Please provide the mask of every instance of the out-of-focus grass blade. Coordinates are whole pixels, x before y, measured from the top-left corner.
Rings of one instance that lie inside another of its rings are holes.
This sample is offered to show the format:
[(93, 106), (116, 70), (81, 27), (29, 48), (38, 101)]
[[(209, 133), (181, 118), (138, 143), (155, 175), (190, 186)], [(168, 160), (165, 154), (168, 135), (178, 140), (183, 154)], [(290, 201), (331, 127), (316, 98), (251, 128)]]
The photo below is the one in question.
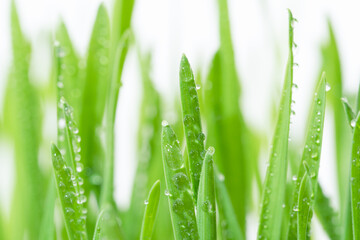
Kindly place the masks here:
[(124, 239), (122, 231), (120, 225), (121, 225), (120, 221), (117, 216), (117, 212), (112, 205), (106, 205), (101, 211), (98, 216), (95, 229), (93, 240), (114, 239), (120, 240)]
[(146, 206), (143, 220), (142, 224), (142, 228), (140, 238), (142, 240), (148, 240), (152, 239), (153, 232), (159, 204), (160, 200), (160, 182), (159, 180), (154, 183), (154, 184), (149, 193), (148, 199), (144, 202)]
[(8, 237), (15, 240), (25, 238), (25, 231), (28, 239), (37, 239), (39, 233), (42, 211), (43, 196), (42, 192), (43, 186), (43, 177), (38, 164), (38, 153), (41, 135), (41, 117), (39, 100), (37, 91), (29, 80), (29, 68), (31, 53), (31, 48), (29, 43), (23, 33), (21, 27), (14, 0), (12, 1), (10, 13), (11, 21), (11, 35), (13, 59), (11, 70), (6, 89), (4, 107), (4, 127), (9, 134), (14, 143), (14, 159), (15, 170), (14, 175), (15, 179), (13, 195), (10, 213), (9, 233)]
[[(324, 73), (317, 84), (313, 100), (311, 111), (309, 117), (309, 124), (307, 132), (305, 147), (303, 153), (302, 160), (299, 167), (297, 177), (294, 182), (293, 199), (293, 205), (291, 210), (289, 230), (288, 239), (292, 239), (298, 235), (299, 230), (297, 230), (297, 226), (301, 223), (298, 222), (299, 217), (297, 217), (299, 210), (298, 202), (301, 184), (303, 183), (302, 177), (304, 176), (306, 170), (305, 165), (309, 168), (308, 176), (310, 179), (314, 196), (316, 196), (317, 184), (318, 186), (317, 180), (319, 168), (321, 149), (322, 137), (324, 122), (325, 111), (326, 91), (325, 73)], [(309, 202), (311, 210), (313, 208), (314, 200), (313, 202), (313, 199)], [(308, 219), (311, 221), (311, 218)]]
[[(101, 182), (104, 154), (104, 150), (100, 140), (100, 136), (103, 131), (101, 126), (104, 114), (106, 99), (110, 83), (109, 67), (110, 51), (110, 25), (107, 11), (102, 3), (98, 10), (92, 34), (88, 51), (87, 67), (86, 72), (86, 80), (84, 87), (82, 107), (82, 111), (79, 124), (82, 141), (82, 159), (84, 159), (84, 170), (90, 183), (94, 186), (99, 186)], [(95, 192), (97, 197), (99, 197), (99, 188), (95, 188)], [(89, 189), (87, 185), (84, 185), (85, 189)]]
[(161, 136), (162, 153), (164, 172), (167, 190), (166, 190), (165, 194), (168, 198), (169, 205), (172, 221), (175, 240), (184, 239), (199, 239), (194, 209), (193, 194), (191, 190), (191, 184), (186, 172), (184, 165), (184, 162), (179, 143), (174, 132), (165, 120), (162, 125), (162, 138)]
[(281, 98), (280, 109), (272, 146), (268, 169), (267, 169), (265, 181), (265, 185), (262, 197), (262, 205), (260, 219), (260, 224), (258, 232), (258, 238), (279, 239), (281, 232), (282, 214), (283, 210), (282, 206), (284, 203), (284, 197), (286, 186), (287, 163), (288, 153), (288, 144), (290, 121), (292, 96), (293, 74), (293, 55), (292, 51), (293, 43), (293, 28), (292, 26), (293, 20), (292, 14), (289, 10), (289, 53), (282, 96)]
[(356, 121), (356, 125), (354, 131), (353, 143), (352, 148), (351, 176), (350, 180), (351, 190), (352, 222), (353, 235), (353, 239), (360, 239), (360, 227), (359, 229), (360, 223), (360, 190), (359, 192), (360, 186), (360, 114), (357, 115)]
[(130, 28), (131, 19), (135, 0), (115, 0), (115, 1), (112, 24), (112, 33), (113, 43), (115, 47), (115, 49), (122, 36), (125, 32), (127, 30)]
[(200, 239), (205, 240), (209, 240), (216, 239), (216, 216), (215, 193), (214, 168), (213, 163), (213, 155), (215, 151), (214, 147), (210, 147), (206, 152), (205, 157), (203, 161), (199, 188), (197, 206), (197, 221), (199, 232)]
[(51, 175), (49, 182), (44, 205), (44, 212), (41, 221), (41, 225), (39, 235), (39, 240), (50, 240), (55, 238), (55, 231), (54, 212), (55, 208), (56, 190), (55, 181)]
[(60, 200), (66, 228), (68, 235), (69, 239), (73, 240), (78, 239), (87, 239), (86, 226), (86, 218), (84, 214), (86, 214), (86, 210), (83, 206), (83, 201), (82, 197), (83, 195), (79, 193), (78, 186), (78, 181), (75, 177), (71, 168), (67, 165), (62, 156), (58, 148), (53, 144), (51, 148), (51, 151), (57, 189)]
[(224, 177), (221, 173), (217, 173), (215, 179), (216, 198), (219, 215), (219, 220), (218, 225), (220, 226), (218, 236), (222, 237), (219, 239), (228, 240), (232, 239), (241, 240), (245, 239), (244, 236), (243, 231), (238, 223), (237, 218), (228, 193), (224, 181)]
[(205, 136), (202, 131), (200, 113), (199, 103), (196, 86), (193, 73), (189, 61), (184, 54), (181, 59), (179, 76), (180, 80), (180, 88), (184, 129), (187, 146), (188, 157), (189, 163), (192, 187), (194, 194), (194, 198), (196, 202), (199, 185), (200, 178), (200, 174), (202, 170), (202, 165), (205, 154), (204, 144)]
[(309, 177), (308, 173), (309, 169), (305, 173), (303, 177), (300, 185), (298, 197), (299, 197), (297, 202), (298, 208), (297, 220), (298, 222), (297, 235), (297, 239), (299, 240), (303, 240), (310, 239), (309, 233), (309, 229), (311, 221), (312, 212), (311, 210), (311, 206), (310, 202), (312, 197), (313, 192), (311, 183)]
[(318, 185), (317, 194), (316, 193), (315, 204), (315, 212), (319, 220), (327, 234), (331, 240), (335, 240), (340, 239), (340, 226), (338, 217), (339, 217), (337, 212), (335, 212), (330, 203), (330, 199), (324, 194), (320, 186), (321, 185)]

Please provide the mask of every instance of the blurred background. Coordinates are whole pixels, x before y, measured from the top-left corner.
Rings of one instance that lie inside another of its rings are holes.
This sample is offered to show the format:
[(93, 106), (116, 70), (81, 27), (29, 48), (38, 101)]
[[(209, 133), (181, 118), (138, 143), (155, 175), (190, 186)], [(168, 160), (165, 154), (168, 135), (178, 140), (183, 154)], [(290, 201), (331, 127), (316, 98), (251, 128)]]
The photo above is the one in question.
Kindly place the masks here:
[[(237, 68), (242, 87), (241, 104), (245, 121), (254, 131), (267, 137), (264, 146), (270, 146), (274, 129), (273, 110), (278, 106), (287, 57), (288, 27), (288, 19), (287, 8), (291, 9), (294, 16), (298, 21), (295, 25), (294, 40), (298, 46), (293, 59), (299, 66), (294, 68), (294, 82), (299, 86), (294, 92), (295, 114), (292, 118), (291, 133), (291, 143), (295, 146), (303, 146), (312, 92), (321, 70), (321, 47), (328, 39), (327, 19), (331, 20), (337, 40), (341, 64), (344, 95), (352, 99), (357, 94), (360, 77), (360, 30), (358, 26), (360, 5), (358, 0), (305, 0), (301, 1), (261, 0), (228, 0), (231, 28)], [(176, 121), (176, 114), (171, 103), (179, 97), (178, 80), (178, 70), (182, 53), (186, 54), (194, 70), (205, 76), (209, 69), (212, 57), (219, 46), (219, 33), (217, 4), (216, 0), (135, 0), (132, 25), (138, 47), (144, 52), (152, 52), (151, 76), (157, 89), (165, 99), (163, 118), (171, 123)], [(85, 56), (92, 28), (100, 0), (16, 0), (17, 6), (22, 27), (32, 46), (32, 55), (30, 67), (30, 78), (34, 85), (44, 89), (48, 87), (52, 64), (52, 48), (54, 33), (61, 19), (65, 22), (74, 45), (80, 56)], [(125, 64), (122, 87), (120, 93), (116, 123), (116, 172), (115, 197), (119, 206), (124, 209), (129, 206), (132, 185), (136, 169), (136, 142), (141, 92), (141, 76), (136, 58), (136, 51), (131, 50)], [(332, 205), (339, 209), (335, 162), (334, 123), (331, 116), (341, 113), (334, 112), (329, 109), (326, 115), (319, 179), (324, 191), (332, 200)], [(0, 112), (2, 113), (5, 87), (12, 59), (10, 28), (10, 0), (0, 0)], [(2, 136), (0, 142), (0, 199), (2, 211), (9, 215), (14, 179), (13, 145)], [(43, 137), (39, 160), (46, 169), (50, 167), (49, 143), (56, 140), (56, 110), (53, 105), (42, 102), (41, 107), (44, 112)], [(255, 239), (259, 212), (249, 214), (248, 235), (249, 239)], [(263, 177), (269, 149), (265, 147), (260, 153), (260, 169)], [(320, 225), (315, 221), (315, 233), (321, 240), (326, 238)], [(113, 4), (112, 0), (105, 0), (105, 4), (109, 11)]]

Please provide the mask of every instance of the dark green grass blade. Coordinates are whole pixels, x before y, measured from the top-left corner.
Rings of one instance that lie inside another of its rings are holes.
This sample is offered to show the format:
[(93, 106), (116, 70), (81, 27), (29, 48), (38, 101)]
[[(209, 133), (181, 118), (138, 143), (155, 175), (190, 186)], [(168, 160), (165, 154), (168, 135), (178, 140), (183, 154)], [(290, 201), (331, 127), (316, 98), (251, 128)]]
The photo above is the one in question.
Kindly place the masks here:
[(55, 208), (56, 190), (55, 181), (51, 175), (49, 183), (44, 204), (44, 212), (41, 221), (41, 225), (39, 235), (39, 240), (48, 240), (55, 239), (55, 229), (54, 214)]
[(217, 173), (215, 179), (216, 198), (219, 215), (218, 225), (220, 226), (218, 236), (220, 235), (221, 237), (220, 239), (226, 240), (231, 239), (241, 240), (245, 239), (244, 236), (243, 231), (240, 226), (237, 220), (234, 209), (231, 202), (230, 197), (227, 191), (226, 186), (224, 182), (224, 175)]
[(146, 204), (144, 216), (142, 224), (142, 228), (140, 238), (142, 240), (148, 240), (152, 239), (153, 232), (156, 218), (158, 210), (160, 199), (160, 182), (159, 180), (154, 183), (154, 184), (149, 193), (147, 200), (145, 200), (145, 206)]
[[(104, 154), (104, 150), (100, 140), (100, 135), (102, 132), (101, 126), (104, 115), (106, 96), (109, 88), (110, 80), (109, 72), (110, 44), (110, 26), (107, 12), (103, 3), (98, 10), (92, 34), (88, 51), (87, 67), (86, 72), (86, 81), (84, 85), (84, 89), (82, 107), (82, 112), (79, 125), (82, 139), (82, 159), (84, 159), (84, 170), (91, 183), (94, 188), (97, 197), (99, 197), (99, 185), (102, 173)], [(86, 190), (90, 187), (84, 186)]]
[(194, 192), (194, 198), (196, 202), (199, 185), (200, 178), (200, 174), (202, 170), (203, 159), (205, 155), (205, 151), (204, 144), (205, 136), (202, 131), (200, 113), (199, 103), (196, 86), (193, 73), (190, 65), (188, 60), (184, 54), (181, 59), (180, 68), (180, 72), (179, 76), (180, 80), (180, 88), (184, 129), (186, 139), (190, 174), (191, 178), (192, 188)]
[[(304, 175), (306, 170), (304, 164), (308, 166), (309, 170), (308, 175), (312, 186), (314, 197), (316, 196), (317, 184), (317, 180), (319, 168), (321, 149), (323, 128), (324, 124), (325, 109), (326, 93), (326, 88), (325, 75), (324, 73), (317, 84), (313, 100), (311, 111), (309, 117), (309, 124), (306, 137), (305, 147), (303, 153), (301, 162), (297, 174), (297, 178), (294, 182), (293, 199), (293, 204), (290, 216), (290, 221), (288, 238), (291, 239), (299, 235), (298, 234), (297, 226), (301, 223), (297, 222), (299, 218), (297, 215), (299, 210), (298, 202), (300, 190), (301, 185), (303, 181), (302, 178)], [(313, 207), (314, 201), (312, 200), (309, 202), (311, 210)], [(305, 181), (304, 184), (308, 184)]]
[(187, 175), (179, 143), (175, 134), (167, 122), (163, 122), (161, 143), (162, 145), (162, 153), (164, 172), (167, 190), (165, 194), (167, 195), (168, 199), (174, 234), (175, 240), (184, 239), (199, 239), (194, 209), (193, 194), (191, 190), (191, 183)]
[(351, 207), (352, 221), (353, 239), (360, 239), (360, 227), (359, 229), (360, 223), (360, 190), (359, 192), (360, 186), (360, 114), (358, 114), (356, 121), (356, 125), (354, 131), (353, 143), (352, 148), (351, 176), (350, 180), (351, 190)]
[(200, 180), (199, 191), (198, 195), (197, 208), (197, 221), (199, 232), (200, 239), (207, 240), (216, 239), (216, 216), (215, 193), (214, 170), (213, 159), (213, 155), (215, 150), (213, 147), (209, 147), (204, 158), (203, 163)]
[(116, 213), (117, 213), (116, 209), (114, 209), (112, 205), (106, 205), (101, 211), (98, 216), (93, 237), (93, 240), (115, 239), (120, 240), (124, 239), (122, 231), (120, 226), (121, 226), (120, 220), (118, 218)]
[(293, 18), (291, 13), (289, 10), (289, 53), (282, 96), (281, 99), (279, 114), (270, 155), (269, 165), (266, 173), (265, 184), (262, 200), (262, 204), (258, 234), (258, 238), (279, 239), (281, 232), (282, 214), (283, 210), (282, 206), (284, 202), (284, 196), (286, 187), (286, 183), (288, 148), (288, 144), (290, 120), (292, 95), (293, 75), (293, 55), (292, 51), (293, 43), (293, 30), (292, 26)]
[(51, 148), (51, 151), (56, 183), (58, 194), (60, 200), (66, 228), (68, 235), (69, 239), (87, 239), (86, 226), (86, 219), (84, 210), (83, 205), (83, 200), (79, 191), (77, 187), (79, 185), (78, 181), (73, 174), (73, 172), (69, 166), (68, 167), (66, 163), (57, 147), (53, 144)]
[(311, 182), (307, 170), (302, 178), (302, 179), (299, 190), (297, 206), (298, 206), (298, 210), (297, 219), (298, 223), (297, 234), (297, 239), (299, 240), (303, 240), (310, 239), (309, 233), (309, 229), (311, 221), (311, 214), (312, 216), (311, 206), (310, 202), (312, 197), (313, 192)]
[(24, 232), (26, 231), (28, 239), (37, 239), (39, 233), (42, 211), (43, 195), (43, 177), (38, 164), (38, 153), (41, 136), (41, 116), (38, 92), (29, 80), (29, 66), (31, 55), (31, 48), (29, 43), (23, 33), (21, 28), (19, 19), (14, 1), (12, 1), (10, 14), (12, 50), (13, 60), (6, 89), (4, 107), (4, 126), (14, 144), (14, 164), (15, 168), (14, 177), (14, 187), (10, 213), (9, 238), (15, 240), (24, 238)]

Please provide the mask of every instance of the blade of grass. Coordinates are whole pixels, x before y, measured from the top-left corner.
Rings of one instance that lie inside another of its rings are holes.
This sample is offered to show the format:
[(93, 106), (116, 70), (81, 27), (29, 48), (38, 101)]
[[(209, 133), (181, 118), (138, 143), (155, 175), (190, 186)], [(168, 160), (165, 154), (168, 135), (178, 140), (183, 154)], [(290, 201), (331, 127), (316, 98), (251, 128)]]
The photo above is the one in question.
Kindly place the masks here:
[(289, 9), (289, 52), (284, 84), (283, 91), (281, 99), (279, 116), (274, 136), (268, 168), (266, 174), (264, 191), (262, 197), (262, 205), (260, 219), (260, 224), (258, 232), (258, 238), (279, 239), (281, 232), (281, 227), (284, 198), (286, 183), (288, 148), (288, 144), (290, 121), (292, 96), (293, 74), (293, 55), (292, 51), (293, 43), (293, 29), (292, 24), (294, 20)]
[(213, 159), (213, 155), (215, 151), (214, 147), (209, 147), (204, 158), (202, 166), (199, 189), (197, 205), (197, 221), (199, 232), (200, 239), (205, 240), (210, 239), (216, 239), (216, 216), (215, 193), (215, 189)]
[(160, 182), (161, 181), (157, 180), (152, 187), (149, 193), (148, 199), (144, 201), (146, 206), (145, 209), (144, 217), (143, 219), (141, 232), (140, 239), (143, 240), (148, 240), (152, 239), (153, 232), (156, 218), (158, 210), (160, 199)]
[(352, 108), (348, 102), (345, 98), (341, 98), (341, 102), (342, 101), (345, 112), (345, 113), (347, 117), (348, 122), (352, 130), (354, 130), (355, 125), (356, 121), (356, 116), (353, 110), (352, 109)]
[(120, 226), (121, 226), (120, 220), (118, 218), (116, 213), (117, 213), (116, 209), (113, 208), (113, 205), (105, 205), (103, 209), (100, 212), (98, 216), (93, 237), (93, 240), (114, 239), (122, 240), (124, 239), (122, 231)]
[(168, 198), (170, 212), (172, 221), (175, 240), (184, 239), (199, 239), (194, 209), (193, 194), (191, 190), (191, 183), (186, 173), (186, 169), (184, 167), (184, 162), (179, 143), (174, 132), (165, 120), (162, 124), (162, 138), (161, 136), (162, 153), (164, 172), (167, 189), (165, 193)]
[(180, 68), (180, 72), (179, 76), (180, 80), (180, 87), (182, 110), (184, 126), (184, 130), (186, 139), (188, 157), (189, 163), (189, 167), (191, 178), (192, 188), (194, 192), (194, 197), (195, 203), (197, 198), (200, 178), (200, 174), (202, 170), (202, 165), (205, 154), (205, 150), (204, 145), (205, 136), (202, 131), (200, 113), (199, 103), (196, 86), (193, 73), (190, 65), (188, 60), (184, 54), (181, 59)]
[(41, 220), (41, 223), (39, 235), (39, 240), (48, 240), (55, 239), (55, 229), (54, 214), (55, 208), (56, 190), (55, 181), (51, 175), (47, 190), (44, 206), (44, 213)]
[[(307, 169), (303, 177), (300, 185), (298, 197), (299, 197), (297, 202), (298, 208), (297, 220), (298, 224), (297, 231), (297, 239), (299, 240), (303, 240), (310, 239), (309, 232), (309, 228), (310, 226), (312, 213), (311, 208), (311, 204), (310, 204), (313, 192), (311, 183), (309, 177), (308, 173), (309, 169)], [(305, 162), (304, 165), (306, 166)]]

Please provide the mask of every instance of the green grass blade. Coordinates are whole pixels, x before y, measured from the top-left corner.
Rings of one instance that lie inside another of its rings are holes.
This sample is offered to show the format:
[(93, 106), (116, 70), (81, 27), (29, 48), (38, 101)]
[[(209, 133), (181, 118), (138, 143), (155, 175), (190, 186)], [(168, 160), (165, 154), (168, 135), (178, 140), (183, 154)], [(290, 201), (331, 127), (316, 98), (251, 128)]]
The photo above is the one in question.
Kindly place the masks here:
[(188, 60), (184, 54), (181, 59), (180, 68), (180, 72), (179, 76), (180, 80), (180, 88), (184, 128), (186, 139), (188, 156), (190, 171), (191, 178), (192, 188), (194, 192), (194, 198), (196, 202), (199, 185), (200, 178), (200, 174), (202, 170), (203, 159), (205, 155), (205, 151), (204, 144), (205, 136), (202, 131), (200, 113), (199, 103), (196, 86), (193, 73), (190, 65)]
[[(79, 124), (82, 141), (82, 158), (84, 161), (85, 172), (88, 173), (89, 183), (91, 183), (97, 197), (99, 197), (99, 180), (103, 174), (102, 170), (103, 166), (104, 150), (100, 140), (102, 122), (104, 115), (106, 99), (104, 96), (106, 96), (108, 92), (110, 81), (109, 69), (110, 47), (110, 25), (107, 11), (104, 5), (102, 3), (98, 10), (91, 37), (88, 53), (86, 76), (86, 81), (84, 85), (84, 89), (82, 107), (82, 111)], [(86, 184), (85, 189), (89, 188)]]
[(215, 178), (216, 190), (216, 198), (219, 215), (219, 220), (218, 224), (220, 227), (220, 233), (221, 239), (226, 240), (231, 239), (244, 240), (244, 234), (239, 224), (229, 195), (227, 191), (226, 186), (224, 182), (224, 176), (218, 173), (217, 173)]
[(55, 229), (54, 214), (55, 208), (56, 190), (55, 181), (51, 175), (50, 180), (50, 182), (48, 186), (46, 197), (44, 205), (44, 213), (41, 220), (41, 225), (39, 235), (39, 240), (48, 240), (55, 239)]
[(113, 239), (122, 240), (124, 239), (122, 231), (121, 226), (120, 220), (118, 218), (116, 213), (117, 213), (116, 209), (114, 209), (112, 205), (106, 205), (100, 212), (98, 216), (93, 237), (93, 240)]
[(311, 183), (309, 178), (308, 171), (311, 171), (309, 170), (307, 171), (306, 171), (303, 177), (301, 182), (298, 196), (299, 196), (297, 204), (298, 206), (298, 211), (297, 218), (298, 222), (297, 235), (297, 239), (299, 240), (303, 240), (310, 239), (309, 233), (309, 229), (310, 225), (312, 212), (311, 209), (311, 204), (310, 204), (313, 192)]
[(343, 104), (346, 116), (347, 116), (347, 119), (349, 124), (352, 129), (353, 131), (355, 126), (356, 120), (356, 116), (352, 108), (348, 102), (345, 98), (342, 98), (341, 100)]
[(186, 170), (184, 166), (184, 162), (179, 143), (175, 134), (166, 121), (162, 122), (162, 138), (161, 136), (162, 153), (164, 172), (167, 189), (165, 193), (167, 195), (168, 199), (174, 234), (175, 240), (184, 239), (199, 239), (195, 214), (194, 210), (195, 210), (193, 198), (193, 194), (191, 190), (191, 183), (186, 173)]
[[(297, 178), (295, 181), (295, 185), (293, 193), (293, 204), (290, 216), (290, 221), (288, 238), (292, 239), (298, 235), (297, 227), (300, 223), (296, 221), (300, 218), (297, 217), (299, 209), (298, 202), (301, 184), (302, 184), (302, 178), (304, 175), (306, 170), (303, 164), (305, 164), (310, 168), (308, 173), (312, 187), (314, 196), (316, 195), (317, 185), (317, 180), (319, 168), (321, 149), (323, 128), (324, 124), (325, 109), (326, 93), (326, 88), (325, 75), (324, 73), (317, 84), (313, 100), (311, 111), (309, 117), (309, 124), (307, 132), (306, 140), (302, 158), (298, 171)], [(310, 201), (310, 208), (312, 209), (315, 201)]]
[(360, 186), (360, 114), (358, 114), (356, 121), (356, 125), (354, 131), (353, 143), (352, 148), (351, 177), (350, 181), (351, 189), (351, 203), (352, 223), (353, 235), (353, 239), (360, 239), (360, 227), (359, 229), (360, 223), (360, 190), (359, 192)]
[(293, 31), (292, 24), (294, 20), (290, 11), (289, 12), (289, 53), (282, 96), (280, 106), (280, 110), (277, 123), (270, 155), (269, 165), (266, 173), (265, 184), (262, 200), (262, 206), (260, 220), (260, 224), (258, 232), (258, 238), (279, 239), (281, 232), (282, 214), (283, 210), (282, 206), (284, 203), (284, 196), (286, 187), (286, 183), (288, 148), (288, 144), (292, 96), (293, 74), (293, 55), (292, 51), (293, 43)]
[(215, 151), (214, 147), (209, 147), (204, 158), (203, 163), (201, 174), (199, 189), (197, 205), (197, 222), (199, 231), (200, 239), (207, 240), (216, 239), (216, 216), (215, 193), (214, 171), (213, 160), (213, 155)]
[(315, 203), (315, 212), (323, 228), (324, 229), (331, 240), (335, 240), (340, 239), (340, 229), (339, 218), (338, 213), (334, 211), (334, 210), (330, 203), (330, 199), (323, 193), (322, 189), (319, 184), (318, 186)]
[(79, 183), (77, 179), (73, 176), (73, 170), (67, 165), (62, 156), (58, 148), (53, 144), (51, 148), (51, 151), (57, 189), (60, 200), (66, 228), (68, 234), (69, 240), (83, 239), (87, 239), (86, 226), (86, 219), (84, 210), (83, 205), (83, 200), (79, 191), (77, 187)]
[(143, 217), (142, 228), (140, 238), (142, 240), (148, 240), (152, 239), (153, 232), (156, 218), (158, 210), (160, 199), (160, 182), (159, 180), (154, 183), (154, 184), (149, 193), (148, 199), (144, 201), (146, 206), (145, 208), (144, 219)]
[(125, 31), (129, 29), (131, 21), (135, 0), (115, 0), (115, 1), (112, 24), (113, 25), (112, 30), (113, 43), (115, 47), (115, 49), (117, 45)]

